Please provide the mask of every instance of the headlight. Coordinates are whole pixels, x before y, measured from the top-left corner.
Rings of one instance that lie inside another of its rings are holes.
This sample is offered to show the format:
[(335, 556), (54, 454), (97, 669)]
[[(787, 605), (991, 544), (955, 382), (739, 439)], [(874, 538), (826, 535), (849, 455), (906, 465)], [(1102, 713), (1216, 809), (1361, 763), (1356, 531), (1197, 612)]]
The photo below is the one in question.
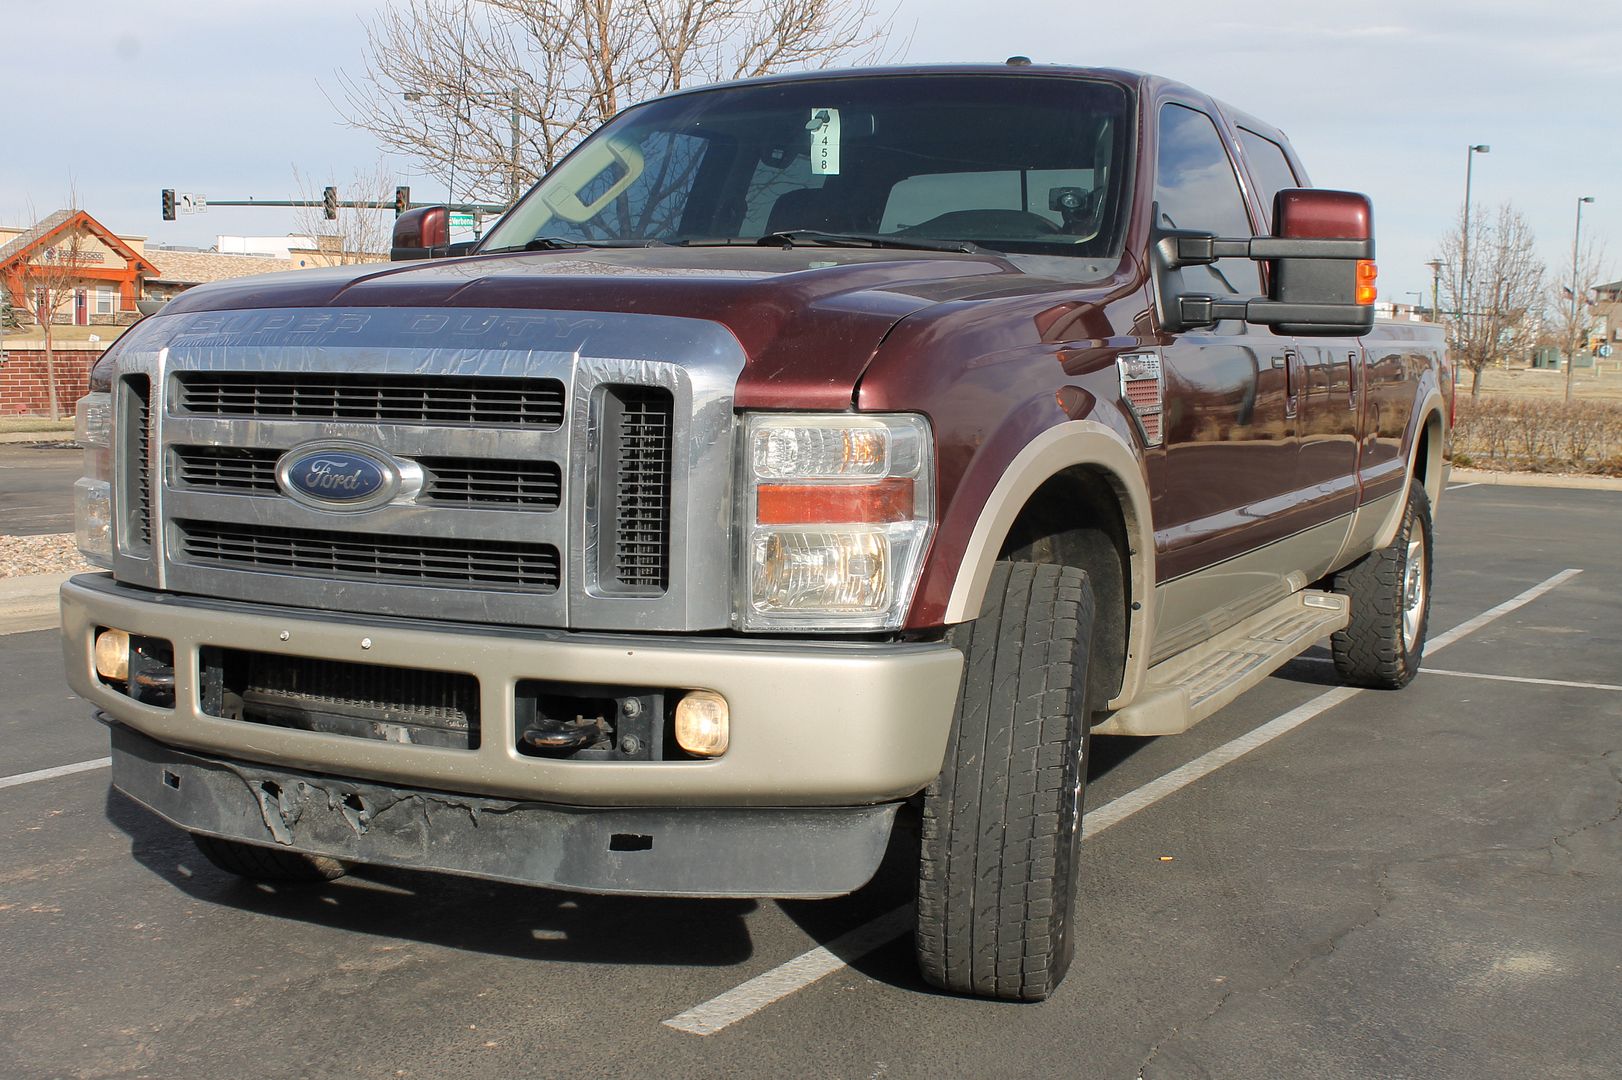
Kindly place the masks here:
[(84, 477), (75, 483), (75, 528), (79, 549), (88, 561), (111, 568), (113, 546), (111, 496), (113, 425), (112, 394), (104, 392), (93, 392), (82, 397), (76, 407), (76, 438), (84, 448)]
[(750, 630), (811, 629), (877, 630), (899, 628), (911, 601), (934, 521), (932, 446), (928, 422), (917, 415), (756, 415), (748, 419), (743, 457), (744, 523), (740, 590), (743, 628)]

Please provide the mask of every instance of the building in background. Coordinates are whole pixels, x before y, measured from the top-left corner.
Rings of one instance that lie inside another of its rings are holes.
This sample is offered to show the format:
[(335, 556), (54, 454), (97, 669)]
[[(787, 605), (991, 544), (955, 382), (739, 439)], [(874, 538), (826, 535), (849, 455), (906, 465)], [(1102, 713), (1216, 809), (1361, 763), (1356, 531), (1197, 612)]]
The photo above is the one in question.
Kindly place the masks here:
[(156, 269), (146, 256), (143, 236), (115, 234), (82, 210), (57, 210), (30, 228), (0, 228), (0, 304), (10, 310), (9, 322), (37, 322), (44, 297), (36, 280), (41, 270), (72, 266), (65, 288), (51, 288), (62, 295), (51, 316), (53, 323), (82, 326), (129, 324), (140, 317), (136, 302), (144, 295), (144, 282)]

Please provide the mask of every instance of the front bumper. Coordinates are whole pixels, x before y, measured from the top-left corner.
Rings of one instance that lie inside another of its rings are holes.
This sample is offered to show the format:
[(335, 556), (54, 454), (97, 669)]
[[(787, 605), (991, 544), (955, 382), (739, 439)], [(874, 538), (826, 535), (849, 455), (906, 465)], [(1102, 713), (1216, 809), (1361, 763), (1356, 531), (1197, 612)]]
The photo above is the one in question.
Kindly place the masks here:
[(170, 748), (116, 724), (112, 728), (112, 781), (118, 789), (174, 824), (191, 832), (364, 863), (434, 871), (588, 892), (703, 897), (825, 897), (850, 893), (868, 882), (883, 859), (898, 803), (842, 808), (588, 808), (490, 798), (352, 781), (318, 774), (203, 757)]
[[(581, 806), (785, 807), (873, 805), (905, 798), (926, 786), (941, 769), (963, 662), (961, 653), (942, 643), (846, 643), (578, 633), (347, 616), (176, 595), (118, 585), (109, 575), (80, 575), (61, 587), (63, 639), (69, 684), (114, 721), (169, 746), (266, 766), (438, 791)], [(475, 751), (396, 743), (237, 721), (206, 715), (199, 705), (199, 649), (210, 646), (388, 666), (469, 673), (478, 679), (484, 737)], [(518, 752), (514, 689), (521, 679), (715, 690), (731, 705), (731, 746), (721, 758), (707, 761), (580, 761), (529, 757)], [(94, 670), (94, 639), (99, 626), (172, 641), (176, 668), (174, 709), (140, 703), (101, 682)]]

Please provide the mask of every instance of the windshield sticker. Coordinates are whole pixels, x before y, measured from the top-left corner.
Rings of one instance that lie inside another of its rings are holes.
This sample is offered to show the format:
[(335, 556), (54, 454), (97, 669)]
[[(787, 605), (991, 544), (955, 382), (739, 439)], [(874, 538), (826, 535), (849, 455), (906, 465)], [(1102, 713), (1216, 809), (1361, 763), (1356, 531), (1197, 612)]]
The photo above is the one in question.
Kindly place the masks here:
[(813, 108), (806, 128), (811, 134), (811, 171), (813, 175), (838, 175), (840, 171), (840, 125), (839, 110), (830, 108)]

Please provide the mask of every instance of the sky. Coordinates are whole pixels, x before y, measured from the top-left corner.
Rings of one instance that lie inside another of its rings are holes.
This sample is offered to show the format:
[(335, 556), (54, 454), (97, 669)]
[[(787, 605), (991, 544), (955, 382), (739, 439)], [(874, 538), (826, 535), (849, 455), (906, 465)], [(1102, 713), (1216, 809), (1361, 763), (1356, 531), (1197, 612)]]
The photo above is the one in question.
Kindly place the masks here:
[[(1473, 194), (1478, 207), (1510, 200), (1528, 217), (1553, 276), (1569, 276), (1576, 199), (1587, 194), (1582, 236), (1606, 244), (1613, 280), (1622, 269), (1622, 0), (1273, 2), (1226, 5), (1180, 0), (1092, 3), (1087, 0), (896, 0), (894, 30), (907, 62), (999, 61), (1016, 53), (1044, 62), (1122, 67), (1174, 77), (1283, 128), (1318, 185), (1364, 191), (1374, 199), (1381, 295), (1404, 303), (1430, 292), (1429, 260), (1462, 203), (1468, 145), (1486, 143), (1493, 149), (1475, 159)], [(218, 234), (281, 235), (295, 230), (290, 212), (218, 208), (173, 222), (161, 221), (159, 190), (168, 187), (215, 197), (297, 197), (294, 169), (317, 185), (369, 170), (385, 157), (367, 134), (345, 127), (333, 102), (340, 70), (358, 74), (364, 63), (364, 21), (384, 0), (82, 0), (72, 5), (0, 0), (0, 63), (8, 89), (4, 141), (0, 143), (0, 224), (24, 224), (61, 206), (74, 190), (82, 207), (115, 231), (148, 236), (150, 243), (211, 247)], [(404, 159), (385, 160), (418, 201), (441, 194)]]

